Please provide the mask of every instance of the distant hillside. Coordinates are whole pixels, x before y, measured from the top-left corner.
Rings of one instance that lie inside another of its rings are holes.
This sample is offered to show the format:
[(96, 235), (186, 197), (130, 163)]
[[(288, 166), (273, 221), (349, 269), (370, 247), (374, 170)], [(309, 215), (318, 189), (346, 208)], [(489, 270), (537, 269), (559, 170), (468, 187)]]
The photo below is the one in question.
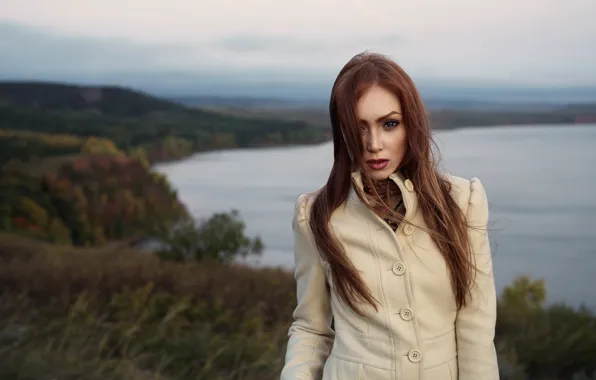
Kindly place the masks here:
[(435, 109), (430, 112), (431, 122), (434, 129), (442, 129), (501, 125), (566, 124), (589, 123), (596, 123), (596, 103), (592, 104), (573, 104), (565, 106), (538, 107), (537, 105), (532, 105), (525, 109), (521, 107), (511, 107), (476, 109)]
[(147, 115), (157, 112), (186, 112), (187, 110), (174, 102), (157, 98), (134, 90), (118, 87), (86, 87), (57, 83), (15, 82), (0, 82), (0, 105), (30, 108), (47, 111), (77, 111), (92, 110), (105, 115), (128, 117), (135, 117)]
[[(482, 103), (462, 103), (454, 100), (453, 104), (445, 103), (433, 103), (433, 105), (427, 105), (433, 129), (448, 129), (468, 127), (509, 125), (558, 124), (596, 123), (596, 103), (562, 105), (534, 104)], [(225, 106), (218, 106), (202, 107), (202, 109), (217, 112), (228, 115), (233, 114), (241, 117), (258, 118), (282, 119), (302, 121), (314, 126), (322, 126), (326, 128), (331, 128), (327, 109), (320, 107), (280, 106), (270, 107), (262, 105), (253, 107)]]
[[(240, 109), (295, 110), (313, 109), (320, 112), (328, 109), (328, 100), (315, 99), (311, 100), (298, 99), (239, 96), (185, 96), (168, 98), (177, 103), (192, 107), (204, 109), (225, 109), (236, 110)], [(520, 101), (501, 99), (478, 99), (444, 95), (440, 97), (423, 97), (424, 103), (429, 110), (443, 109), (458, 110), (494, 110), (523, 111), (548, 110), (559, 107), (563, 107), (569, 102), (561, 101)]]
[(90, 87), (48, 83), (0, 82), (0, 130), (23, 130), (46, 133), (56, 133), (82, 137), (95, 136), (111, 139), (120, 149), (127, 151), (142, 148), (151, 162), (181, 157), (199, 151), (227, 148), (318, 143), (326, 139), (325, 132), (302, 121), (265, 118), (246, 118), (187, 107), (181, 104), (129, 89), (114, 87)]
[(187, 96), (185, 97), (172, 97), (171, 100), (178, 103), (191, 107), (200, 107), (204, 108), (215, 107), (279, 107), (289, 107), (297, 105), (297, 100), (292, 100), (276, 98), (254, 97), (232, 96)]

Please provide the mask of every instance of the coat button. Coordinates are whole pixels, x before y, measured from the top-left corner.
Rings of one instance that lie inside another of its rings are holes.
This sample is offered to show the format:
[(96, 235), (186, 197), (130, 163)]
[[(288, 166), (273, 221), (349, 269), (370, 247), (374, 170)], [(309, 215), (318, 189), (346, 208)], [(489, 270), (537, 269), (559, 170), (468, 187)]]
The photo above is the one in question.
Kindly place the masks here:
[(405, 272), (405, 265), (401, 262), (395, 262), (392, 267), (392, 271), (397, 275), (403, 275)]
[(405, 224), (403, 228), (403, 232), (407, 235), (412, 235), (415, 229), (415, 227), (410, 224)]
[(405, 182), (405, 186), (408, 191), (412, 192), (414, 189), (414, 187), (412, 181), (410, 179), (406, 179)]
[(422, 358), (422, 353), (417, 349), (413, 349), (408, 352), (408, 359), (412, 362), (416, 363), (420, 361)]
[(408, 321), (412, 319), (413, 317), (413, 313), (412, 309), (408, 308), (404, 308), (400, 310), (400, 315), (403, 320)]

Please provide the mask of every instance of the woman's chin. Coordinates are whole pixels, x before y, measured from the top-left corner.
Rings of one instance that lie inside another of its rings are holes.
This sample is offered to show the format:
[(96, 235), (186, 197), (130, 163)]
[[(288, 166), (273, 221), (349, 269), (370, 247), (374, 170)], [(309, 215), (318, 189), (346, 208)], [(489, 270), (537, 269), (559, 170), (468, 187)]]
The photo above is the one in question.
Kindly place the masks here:
[(390, 168), (385, 168), (382, 170), (368, 170), (367, 172), (371, 179), (375, 180), (376, 181), (380, 181), (388, 179), (390, 175), (395, 171)]

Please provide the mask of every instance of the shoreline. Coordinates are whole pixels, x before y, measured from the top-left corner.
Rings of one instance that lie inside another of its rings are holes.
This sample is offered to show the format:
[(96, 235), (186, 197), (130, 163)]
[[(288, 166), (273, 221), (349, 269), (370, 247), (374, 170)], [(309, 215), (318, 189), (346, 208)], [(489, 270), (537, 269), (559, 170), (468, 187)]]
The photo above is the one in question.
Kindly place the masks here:
[[(294, 148), (322, 145), (333, 141), (329, 138), (322, 141), (310, 143), (292, 143), (264, 145), (241, 147), (232, 147), (207, 149), (193, 152), (187, 155), (174, 158), (161, 160), (151, 163), (150, 166), (152, 169), (156, 166), (164, 164), (170, 164), (182, 161), (191, 157), (204, 154), (231, 151), (251, 151), (259, 149)], [(560, 123), (537, 123), (515, 124), (493, 124), (481, 125), (459, 126), (437, 128), (431, 129), (432, 133), (452, 131), (469, 130), (476, 130), (500, 128), (533, 128), (537, 127), (546, 128), (555, 128), (559, 127), (566, 128), (570, 126), (585, 127), (596, 127), (596, 121), (594, 122)]]

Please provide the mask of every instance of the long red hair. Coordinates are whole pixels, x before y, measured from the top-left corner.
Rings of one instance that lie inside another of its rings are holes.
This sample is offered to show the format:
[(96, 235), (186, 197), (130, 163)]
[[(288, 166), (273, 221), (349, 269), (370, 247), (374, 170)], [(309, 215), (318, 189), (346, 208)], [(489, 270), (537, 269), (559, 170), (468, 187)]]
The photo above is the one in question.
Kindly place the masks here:
[(403, 122), (406, 129), (407, 141), (407, 150), (398, 170), (411, 180), (416, 188), (419, 207), (431, 237), (442, 253), (450, 271), (452, 285), (458, 309), (465, 305), (472, 280), (471, 259), (465, 216), (450, 194), (450, 182), (438, 171), (432, 147), (434, 145), (428, 117), (420, 95), (413, 81), (399, 65), (384, 55), (365, 52), (355, 56), (342, 68), (333, 85), (329, 106), (334, 149), (334, 162), (327, 182), (318, 193), (311, 210), (310, 224), (316, 244), (322, 256), (330, 265), (333, 280), (340, 297), (355, 311), (362, 314), (357, 304), (358, 299), (368, 302), (377, 309), (377, 302), (353, 265), (346, 256), (341, 246), (330, 231), (329, 223), (332, 213), (347, 199), (352, 183), (352, 172), (359, 169), (366, 178), (362, 157), (363, 145), (355, 112), (357, 102), (365, 90), (375, 83), (396, 95), (402, 107)]

